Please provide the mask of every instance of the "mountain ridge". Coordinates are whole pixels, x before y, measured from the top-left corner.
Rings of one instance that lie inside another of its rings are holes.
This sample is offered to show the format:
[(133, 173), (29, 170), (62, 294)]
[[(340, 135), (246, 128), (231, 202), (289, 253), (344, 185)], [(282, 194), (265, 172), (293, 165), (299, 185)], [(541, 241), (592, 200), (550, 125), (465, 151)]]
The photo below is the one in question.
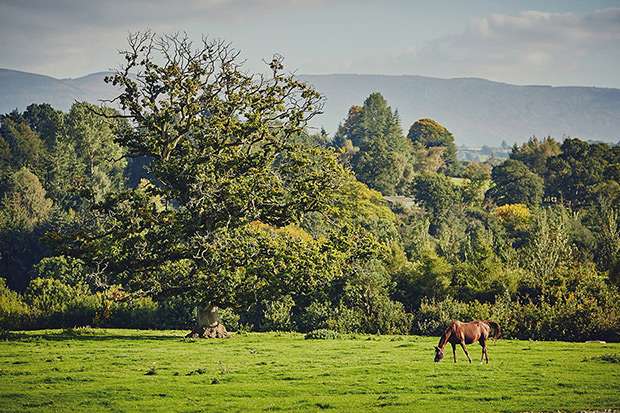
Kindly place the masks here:
[[(393, 110), (398, 110), (405, 133), (414, 122), (422, 118), (432, 118), (452, 132), (457, 144), (498, 146), (503, 140), (510, 143), (527, 141), (532, 136), (561, 138), (566, 136), (617, 143), (620, 138), (620, 89), (576, 86), (550, 86), (540, 85), (522, 86), (496, 82), (478, 78), (464, 78), (444, 79), (410, 75), (393, 76), (385, 75), (299, 75), (301, 79), (313, 85), (317, 90), (326, 94), (326, 122), (328, 132), (337, 121), (331, 117), (333, 112), (340, 113), (341, 122), (352, 104), (362, 105), (366, 97), (375, 92), (381, 93)], [(322, 119), (317, 119), (313, 125), (318, 125)]]
[[(412, 75), (374, 75), (352, 74), (302, 75), (295, 78), (310, 84), (325, 97), (324, 113), (311, 120), (310, 126), (317, 131), (323, 128), (332, 136), (347, 116), (348, 110), (353, 104), (361, 106), (370, 93), (381, 93), (393, 110), (398, 110), (404, 134), (415, 121), (424, 118), (431, 118), (452, 132), (457, 145), (472, 146), (499, 146), (503, 141), (510, 144), (526, 142), (531, 136), (562, 138), (568, 136), (582, 139), (616, 143), (620, 141), (620, 89), (580, 86), (515, 85), (470, 77), (446, 79)], [(48, 103), (56, 109), (67, 111), (76, 100), (94, 103), (112, 99), (120, 93), (116, 88), (102, 81), (109, 72), (93, 73), (80, 78), (62, 79), (9, 69), (0, 69), (0, 113), (7, 113), (15, 109), (22, 111), (31, 103)]]

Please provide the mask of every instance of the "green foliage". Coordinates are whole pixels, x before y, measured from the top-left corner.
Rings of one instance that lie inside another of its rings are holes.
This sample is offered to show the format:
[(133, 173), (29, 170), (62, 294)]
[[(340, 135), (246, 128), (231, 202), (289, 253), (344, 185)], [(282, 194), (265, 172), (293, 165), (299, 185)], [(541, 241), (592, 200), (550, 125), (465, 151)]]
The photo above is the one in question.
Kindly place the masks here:
[(362, 182), (386, 195), (393, 195), (400, 178), (398, 167), (398, 159), (393, 151), (390, 150), (389, 145), (385, 139), (373, 139), (368, 142), (352, 159), (353, 170), (355, 171), (357, 179)]
[(620, 195), (618, 188), (620, 181), (619, 167), (620, 163), (620, 147), (616, 146), (612, 147), (604, 143), (589, 144), (577, 139), (566, 138), (560, 147), (561, 153), (547, 160), (547, 173), (545, 177), (547, 182), (546, 194), (553, 199), (565, 201), (573, 206), (582, 206), (595, 201), (601, 195), (611, 196), (617, 202)]
[(421, 203), (430, 216), (431, 224), (437, 226), (453, 207), (460, 204), (461, 196), (460, 188), (456, 187), (449, 178), (444, 175), (435, 173), (426, 173), (415, 176), (409, 188), (409, 193), (414, 196), (417, 201)]
[(362, 321), (363, 315), (354, 309), (349, 307), (342, 303), (335, 305), (328, 301), (321, 302), (317, 301), (313, 301), (309, 306), (300, 309), (300, 313), (297, 317), (297, 323), (299, 331), (304, 332), (320, 329), (327, 329), (345, 333), (362, 331)]
[(63, 283), (74, 287), (79, 284), (85, 283), (87, 282), (86, 271), (84, 264), (81, 260), (61, 255), (60, 256), (46, 257), (33, 266), (32, 273), (32, 278), (52, 278), (60, 281)]
[(454, 142), (454, 138), (448, 130), (431, 119), (422, 119), (415, 122), (410, 128), (407, 137), (413, 144), (417, 144), (428, 150), (432, 148), (442, 148), (441, 157), (443, 161), (443, 165), (436, 170), (450, 176), (457, 176), (461, 171), (462, 167), (456, 156), (457, 151)]
[(295, 304), (292, 296), (288, 295), (277, 301), (271, 301), (265, 300), (259, 303), (254, 304), (248, 311), (243, 313), (238, 322), (250, 326), (253, 331), (296, 331), (296, 326), (293, 317), (292, 311)]
[(46, 157), (47, 159), (47, 149), (45, 143), (40, 139), (39, 134), (32, 130), (22, 115), (18, 111), (14, 111), (9, 114), (0, 116), (0, 134), (5, 144), (0, 144), (3, 148), (3, 156), (5, 165), (15, 171), (25, 168), (32, 170), (37, 176), (44, 176)]
[(7, 279), (9, 287), (17, 291), (23, 291), (26, 287), (29, 280), (28, 274), (31, 267), (49, 252), (47, 248), (39, 243), (40, 238), (48, 227), (53, 212), (51, 200), (46, 197), (46, 193), (37, 176), (27, 169), (23, 168), (12, 174), (9, 188), (0, 201), (0, 274), (4, 275)]
[(471, 321), (466, 319), (467, 310), (467, 304), (462, 303), (451, 298), (447, 298), (439, 300), (433, 299), (423, 299), (418, 310), (414, 316), (412, 332), (414, 334), (438, 336), (442, 334), (446, 327), (454, 320)]
[(466, 204), (471, 205), (481, 205), (484, 199), (484, 195), (490, 183), (492, 167), (488, 164), (483, 164), (476, 162), (471, 162), (467, 164), (461, 176), (466, 180), (463, 190), (463, 197)]
[(618, 211), (613, 208), (609, 199), (600, 199), (599, 203), (594, 207), (599, 222), (596, 226), (598, 230), (596, 235), (598, 247), (595, 251), (595, 261), (600, 269), (607, 271), (611, 282), (618, 287), (620, 287), (620, 217)]
[(562, 211), (543, 210), (537, 215), (533, 225), (532, 233), (523, 249), (523, 267), (529, 271), (531, 277), (535, 278), (534, 283), (544, 288), (558, 278), (561, 271), (568, 266), (573, 264), (574, 248), (571, 244), (566, 228), (566, 218)]
[(539, 176), (529, 170), (522, 162), (513, 159), (509, 159), (492, 169), (492, 179), (494, 184), (486, 193), (487, 197), (494, 201), (499, 205), (512, 204), (524, 204), (530, 207), (537, 207), (542, 201), (544, 190), (543, 179)]
[[(108, 284), (119, 283), (129, 292), (161, 299), (180, 294), (203, 306), (244, 307), (265, 298), (276, 299), (290, 292), (313, 286), (339, 276), (341, 266), (354, 243), (340, 243), (338, 231), (328, 239), (316, 240), (291, 226), (306, 213), (327, 211), (332, 203), (334, 192), (351, 178), (333, 151), (303, 146), (298, 138), (307, 120), (321, 109), (320, 95), (309, 87), (285, 74), (279, 56), (269, 63), (270, 76), (253, 76), (244, 71), (237, 61), (238, 53), (223, 42), (205, 40), (197, 50), (187, 38), (179, 36), (157, 36), (148, 32), (130, 36), (125, 66), (106, 80), (123, 89), (118, 100), (137, 129), (116, 128), (114, 141), (124, 146), (129, 156), (146, 158), (153, 184), (108, 194), (100, 200), (94, 195), (97, 226), (84, 227), (78, 232), (51, 235), (49, 241), (62, 251), (83, 258), (89, 265), (105, 268)], [(108, 119), (115, 119), (114, 114), (102, 113)], [(97, 153), (98, 147), (91, 145), (89, 151)]]
[(27, 232), (31, 232), (37, 227), (45, 223), (49, 218), (53, 201), (46, 197), (46, 192), (36, 175), (26, 168), (23, 168), (13, 174), (10, 188), (2, 199), (4, 220), (3, 227), (9, 226), (21, 229)]
[(358, 314), (360, 326), (360, 331), (384, 334), (406, 333), (409, 329), (408, 318), (404, 311), (402, 304), (391, 301), (388, 293), (394, 288), (389, 276), (376, 261), (373, 266), (359, 270), (345, 278), (342, 293), (337, 300)]
[(519, 147), (515, 144), (510, 154), (510, 158), (516, 160), (520, 161), (526, 165), (529, 169), (531, 171), (540, 176), (545, 176), (547, 172), (547, 159), (557, 156), (561, 153), (560, 146), (553, 138), (549, 137), (546, 138), (541, 142), (534, 136), (526, 143)]
[(16, 330), (23, 326), (29, 314), (29, 309), (26, 303), (23, 302), (22, 298), (19, 294), (7, 287), (5, 280), (0, 277), (0, 330)]
[(397, 296), (400, 302), (402, 302), (406, 308), (415, 309), (419, 309), (423, 300), (427, 298), (443, 300), (448, 295), (451, 282), (453, 267), (446, 259), (438, 255), (436, 251), (428, 244), (415, 262), (404, 271), (397, 274)]
[(314, 330), (306, 334), (304, 337), (306, 340), (311, 339), (318, 339), (322, 340), (333, 339), (337, 339), (341, 338), (341, 336), (338, 332), (326, 329), (317, 329), (319, 330)]
[(379, 241), (387, 243), (397, 241), (399, 237), (396, 228), (396, 218), (380, 192), (369, 188), (364, 184), (358, 181), (352, 181), (338, 189), (334, 194), (334, 202), (327, 214), (313, 213), (305, 215), (300, 225), (304, 230), (316, 238), (323, 237), (328, 237), (335, 223), (339, 225), (349, 225), (353, 227), (361, 226), (373, 234)]
[(76, 296), (76, 290), (58, 280), (47, 278), (36, 278), (30, 282), (24, 296), (24, 301), (31, 307), (33, 315), (35, 319), (50, 319), (54, 317), (60, 317), (70, 301)]
[[(252, 76), (242, 68), (238, 53), (225, 43), (206, 39), (196, 50), (186, 36), (131, 35), (124, 65), (107, 80), (121, 89), (118, 99), (125, 113), (77, 102), (67, 114), (41, 103), (0, 117), (0, 325), (4, 328), (86, 327), (191, 328), (195, 306), (218, 305), (221, 322), (236, 331), (310, 331), (323, 329), (342, 333), (401, 333), (438, 334), (453, 319), (492, 319), (501, 323), (504, 337), (579, 341), (589, 339), (619, 340), (620, 220), (617, 205), (620, 198), (620, 147), (568, 138), (560, 144), (550, 137), (514, 147), (506, 162), (469, 163), (458, 178), (461, 167), (454, 158), (454, 138), (444, 127), (426, 118), (413, 124), (406, 139), (401, 132), (399, 116), (379, 93), (372, 93), (361, 106), (353, 106), (331, 143), (325, 131), (310, 136), (304, 129), (305, 122), (321, 110), (322, 99), (316, 91), (285, 73), (278, 55), (269, 65), (269, 74)], [(58, 254), (50, 258), (49, 244)]]
[(413, 170), (411, 164), (412, 144), (404, 138), (400, 125), (400, 120), (397, 112), (393, 112), (381, 94), (373, 93), (365, 101), (363, 107), (351, 106), (347, 119), (339, 128), (333, 142), (344, 151), (345, 157), (349, 160), (358, 180), (371, 188), (379, 191), (386, 195), (393, 195), (403, 187), (410, 178)]
[[(100, 108), (87, 103), (75, 103), (64, 119), (64, 134), (59, 137), (57, 145), (62, 152), (55, 152), (55, 172), (58, 185), (74, 184), (77, 179), (82, 185), (87, 186), (98, 199), (102, 198), (105, 193), (122, 187), (123, 172), (127, 162), (124, 158), (124, 149), (118, 144), (114, 140), (117, 135), (125, 132), (129, 127), (127, 121), (121, 117), (117, 111), (104, 107)], [(60, 192), (67, 192), (61, 188)]]

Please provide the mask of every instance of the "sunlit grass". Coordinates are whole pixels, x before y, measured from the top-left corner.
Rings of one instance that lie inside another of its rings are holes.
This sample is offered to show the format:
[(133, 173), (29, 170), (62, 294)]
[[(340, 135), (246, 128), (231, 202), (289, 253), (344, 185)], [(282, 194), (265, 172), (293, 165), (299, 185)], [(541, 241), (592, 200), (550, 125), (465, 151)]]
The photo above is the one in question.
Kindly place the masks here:
[[(183, 338), (185, 331), (83, 330), (41, 331), (13, 334), (0, 343), (0, 411), (273, 411), (277, 410), (392, 411), (541, 411), (620, 408), (620, 344), (598, 344), (504, 340), (489, 346), (490, 365), (468, 364), (462, 350), (457, 350), (458, 364), (452, 363), (450, 348), (444, 362), (432, 363), (437, 338), (408, 336), (348, 336), (332, 340), (305, 340), (303, 335), (288, 333), (239, 334), (232, 340), (196, 340)], [(469, 350), (473, 360), (480, 360), (480, 346), (472, 345)]]

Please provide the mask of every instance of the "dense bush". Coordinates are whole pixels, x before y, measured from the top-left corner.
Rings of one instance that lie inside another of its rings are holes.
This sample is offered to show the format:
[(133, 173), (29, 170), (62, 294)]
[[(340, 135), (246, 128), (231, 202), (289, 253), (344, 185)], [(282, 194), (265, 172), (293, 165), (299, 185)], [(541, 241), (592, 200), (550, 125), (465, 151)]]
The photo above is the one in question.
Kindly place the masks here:
[(305, 335), (305, 339), (337, 339), (341, 337), (339, 333), (332, 330), (324, 329), (317, 329), (319, 330), (314, 330), (310, 332)]
[(421, 304), (419, 310), (415, 312), (412, 325), (412, 333), (419, 335), (441, 335), (447, 326), (454, 320), (469, 321), (465, 319), (467, 305), (449, 298), (439, 301), (432, 299), (423, 299)]
[(156, 303), (150, 298), (141, 298), (129, 301), (114, 300), (115, 288), (100, 292), (92, 292), (83, 284), (73, 287), (58, 280), (46, 278), (38, 278), (33, 280), (23, 296), (7, 288), (4, 281), (0, 278), (0, 327), (6, 329), (70, 328), (89, 326), (102, 327), (149, 329), (185, 329), (190, 327), (194, 320), (194, 306), (179, 296)]
[(28, 316), (29, 312), (28, 306), (23, 302), (19, 294), (8, 288), (4, 279), (0, 277), (0, 329), (7, 330), (19, 329), (23, 327)]

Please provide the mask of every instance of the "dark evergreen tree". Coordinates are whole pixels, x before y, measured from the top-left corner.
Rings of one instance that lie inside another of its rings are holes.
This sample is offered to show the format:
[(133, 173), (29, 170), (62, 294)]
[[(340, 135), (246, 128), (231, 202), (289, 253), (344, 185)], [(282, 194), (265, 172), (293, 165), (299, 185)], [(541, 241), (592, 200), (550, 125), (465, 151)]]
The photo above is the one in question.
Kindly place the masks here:
[(510, 154), (510, 158), (523, 162), (532, 172), (544, 177), (547, 171), (547, 159), (558, 155), (561, 153), (560, 146), (553, 138), (549, 137), (546, 138), (541, 142), (534, 136), (526, 143), (519, 147), (515, 144)]
[(522, 162), (512, 159), (508, 159), (501, 164), (493, 168), (492, 173), (493, 186), (487, 191), (486, 196), (499, 205), (512, 204), (524, 204), (530, 207), (537, 207), (542, 201), (544, 190), (544, 186), (543, 179), (528, 169)]
[(334, 141), (340, 148), (347, 148), (348, 141), (354, 149), (351, 158), (351, 166), (358, 179), (372, 188), (380, 191), (385, 195), (393, 195), (404, 186), (404, 182), (410, 179), (412, 170), (411, 163), (412, 146), (403, 136), (400, 124), (400, 120), (397, 112), (393, 112), (381, 94), (373, 93), (365, 101), (362, 107), (352, 105), (347, 119), (339, 128)]

